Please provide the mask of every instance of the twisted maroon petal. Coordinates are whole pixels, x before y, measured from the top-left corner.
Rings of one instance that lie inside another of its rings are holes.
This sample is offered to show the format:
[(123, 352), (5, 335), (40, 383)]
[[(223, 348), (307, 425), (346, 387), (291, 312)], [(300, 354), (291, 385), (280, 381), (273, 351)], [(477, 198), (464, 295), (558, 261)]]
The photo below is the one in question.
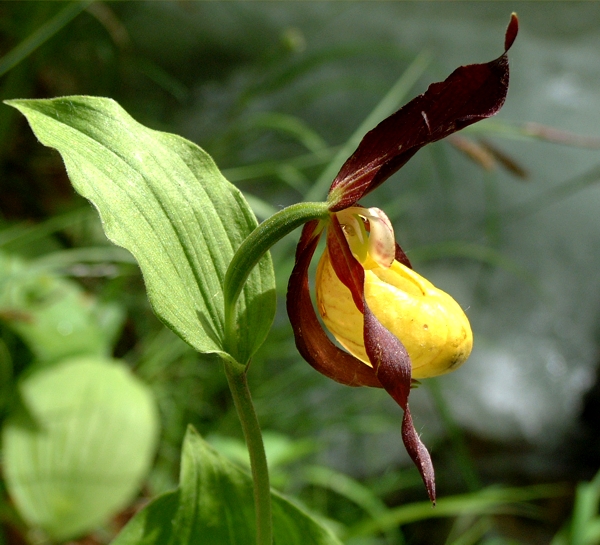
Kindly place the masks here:
[(411, 386), (411, 360), (402, 342), (381, 324), (368, 307), (364, 294), (364, 269), (352, 254), (337, 218), (333, 214), (331, 224), (328, 230), (327, 244), (333, 269), (340, 280), (351, 292), (355, 303), (359, 300), (358, 308), (364, 315), (364, 328), (363, 332), (365, 349), (378, 379), (386, 390), (404, 411), (402, 426), (402, 438), (408, 453), (418, 469), (425, 484), (430, 500), (435, 504), (435, 483), (434, 470), (430, 455), (415, 430), (408, 403)]
[(347, 160), (334, 180), (330, 189), (330, 195), (335, 191), (335, 201), (330, 210), (335, 212), (353, 205), (363, 196), (377, 187), (399, 169), (424, 145), (441, 139), (471, 124), (494, 115), (502, 107), (508, 90), (509, 72), (507, 53), (518, 33), (518, 20), (513, 13), (505, 35), (505, 52), (496, 60), (483, 64), (475, 64), (459, 67), (445, 81), (432, 84), (426, 92), (411, 101), (367, 133), (352, 156)]
[(327, 248), (329, 252), (331, 263), (335, 273), (338, 278), (350, 291), (352, 295), (354, 303), (360, 312), (364, 313), (364, 270), (361, 264), (354, 258), (337, 217), (334, 213), (331, 217), (331, 223), (327, 235)]
[(386, 390), (405, 412), (402, 423), (402, 438), (406, 449), (419, 471), (426, 487), (430, 500), (435, 504), (436, 495), (434, 470), (430, 455), (416, 431), (412, 419), (408, 403), (411, 384), (411, 363), (410, 358), (403, 344), (381, 324), (365, 303), (364, 322), (364, 339), (366, 352), (375, 370), (376, 375)]
[(287, 301), (287, 310), (294, 333), (296, 345), (303, 358), (315, 369), (326, 376), (336, 381), (349, 386), (362, 386), (383, 387), (375, 375), (374, 370), (350, 354), (340, 349), (329, 339), (316, 315), (310, 295), (308, 279), (308, 269), (320, 237), (319, 222), (315, 220), (305, 224), (296, 252), (296, 261), (288, 284)]

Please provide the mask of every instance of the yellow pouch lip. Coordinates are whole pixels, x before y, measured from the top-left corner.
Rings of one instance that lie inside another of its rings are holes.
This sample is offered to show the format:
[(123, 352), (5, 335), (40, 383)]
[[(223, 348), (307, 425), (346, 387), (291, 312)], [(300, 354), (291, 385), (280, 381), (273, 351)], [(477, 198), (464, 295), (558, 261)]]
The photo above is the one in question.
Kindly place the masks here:
[[(396, 261), (387, 269), (379, 266), (367, 257), (365, 261), (365, 297), (370, 309), (380, 322), (403, 343), (411, 357), (413, 378), (424, 378), (445, 374), (459, 367), (468, 357), (472, 348), (472, 333), (468, 319), (456, 301), (413, 270)], [(372, 366), (364, 349), (363, 330), (363, 317), (354, 304), (350, 292), (336, 276), (326, 249), (320, 261), (317, 270), (317, 301), (319, 312), (327, 328), (344, 348), (367, 365)]]

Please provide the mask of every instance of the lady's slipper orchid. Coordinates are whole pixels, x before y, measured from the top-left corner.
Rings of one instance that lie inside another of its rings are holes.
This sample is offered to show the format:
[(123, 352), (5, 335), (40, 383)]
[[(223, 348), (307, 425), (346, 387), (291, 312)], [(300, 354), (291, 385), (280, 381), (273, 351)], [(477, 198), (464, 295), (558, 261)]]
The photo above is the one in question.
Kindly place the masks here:
[[(471, 352), (472, 336), (468, 320), (456, 302), (412, 270), (409, 260), (395, 241), (392, 226), (383, 212), (377, 208), (366, 209), (358, 205), (358, 200), (378, 186), (399, 169), (424, 145), (441, 139), (471, 124), (495, 114), (503, 105), (508, 88), (509, 72), (507, 54), (518, 32), (518, 19), (513, 13), (505, 35), (505, 51), (499, 58), (488, 63), (459, 67), (443, 82), (432, 84), (424, 94), (417, 97), (366, 134), (355, 152), (345, 163), (331, 185), (328, 198), (330, 214), (328, 220), (314, 220), (305, 224), (296, 252), (296, 261), (288, 286), (287, 307), (299, 352), (316, 370), (345, 385), (383, 387), (403, 409), (402, 438), (408, 452), (422, 475), (431, 501), (435, 502), (435, 484), (433, 467), (430, 456), (415, 430), (409, 408), (408, 399), (413, 378), (424, 378), (449, 372), (463, 363)], [(330, 340), (316, 314), (309, 290), (308, 269), (321, 235), (326, 229), (327, 245), (317, 271), (317, 305), (326, 326), (347, 352)]]
[[(410, 268), (395, 259), (395, 244), (392, 226), (382, 210), (353, 207), (336, 214), (352, 253), (364, 269), (364, 294), (366, 303), (380, 323), (402, 341), (411, 359), (411, 377), (417, 379), (431, 377), (449, 372), (460, 366), (470, 355), (473, 340), (469, 322), (460, 306), (446, 293), (438, 289)], [(344, 348), (367, 365), (372, 366), (365, 349), (363, 336), (364, 324), (363, 315), (354, 304), (351, 292), (337, 276), (333, 267), (328, 249), (325, 249), (318, 266), (316, 281), (318, 310), (327, 328)], [(366, 226), (370, 226), (370, 233), (366, 233)]]

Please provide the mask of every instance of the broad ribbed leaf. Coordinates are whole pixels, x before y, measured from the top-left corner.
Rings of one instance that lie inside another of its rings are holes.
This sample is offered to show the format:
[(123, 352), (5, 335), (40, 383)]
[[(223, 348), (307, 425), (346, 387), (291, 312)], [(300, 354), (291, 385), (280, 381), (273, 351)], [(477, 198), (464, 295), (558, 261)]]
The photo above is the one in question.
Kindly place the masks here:
[[(212, 449), (191, 427), (186, 436), (183, 448), (180, 489), (157, 498), (134, 517), (111, 545), (176, 545), (183, 544), (222, 545), (247, 545), (255, 543), (256, 537), (252, 481), (249, 475)], [(330, 532), (309, 515), (275, 492), (272, 492), (274, 545), (341, 545), (340, 541)]]
[[(140, 264), (151, 302), (157, 315), (187, 342), (201, 352), (222, 352), (224, 347), (222, 286), (227, 267), (236, 249), (258, 223), (239, 191), (224, 178), (208, 154), (192, 143), (178, 136), (148, 129), (135, 121), (115, 102), (104, 98), (75, 96), (48, 100), (15, 100), (6, 102), (23, 112), (41, 143), (59, 150), (75, 189), (94, 204), (99, 211), (107, 236), (115, 243), (128, 249)], [(240, 337), (236, 359), (244, 364), (263, 341), (270, 327), (275, 311), (274, 277), (271, 260), (267, 254), (253, 271), (238, 303), (237, 321)]]
[(21, 382), (19, 389), (22, 404), (8, 419), (3, 430), (3, 469), (8, 491), (21, 515), (31, 526), (43, 529), (55, 540), (64, 540), (90, 531), (127, 505), (133, 499), (149, 469), (154, 454), (158, 432), (158, 415), (151, 392), (132, 375), (125, 366), (112, 360), (88, 357), (69, 360), (34, 373)]

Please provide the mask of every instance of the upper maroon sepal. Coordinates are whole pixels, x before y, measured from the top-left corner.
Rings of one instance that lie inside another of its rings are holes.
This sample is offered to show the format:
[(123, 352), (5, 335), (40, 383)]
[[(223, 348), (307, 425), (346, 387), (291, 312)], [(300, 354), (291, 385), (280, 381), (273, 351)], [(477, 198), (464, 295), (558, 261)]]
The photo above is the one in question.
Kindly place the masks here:
[(517, 15), (514, 11), (511, 15), (511, 19), (507, 28), (505, 35), (505, 53), (511, 48), (518, 34), (519, 24)]
[(430, 85), (426, 92), (411, 101), (367, 133), (352, 156), (345, 162), (330, 188), (330, 195), (334, 200), (330, 210), (335, 212), (353, 205), (366, 194), (374, 189), (399, 169), (424, 145), (441, 139), (471, 124), (494, 115), (502, 107), (508, 90), (509, 72), (507, 53), (518, 33), (518, 19), (513, 13), (505, 35), (505, 52), (498, 59), (484, 64), (476, 64), (459, 67), (444, 81)]

